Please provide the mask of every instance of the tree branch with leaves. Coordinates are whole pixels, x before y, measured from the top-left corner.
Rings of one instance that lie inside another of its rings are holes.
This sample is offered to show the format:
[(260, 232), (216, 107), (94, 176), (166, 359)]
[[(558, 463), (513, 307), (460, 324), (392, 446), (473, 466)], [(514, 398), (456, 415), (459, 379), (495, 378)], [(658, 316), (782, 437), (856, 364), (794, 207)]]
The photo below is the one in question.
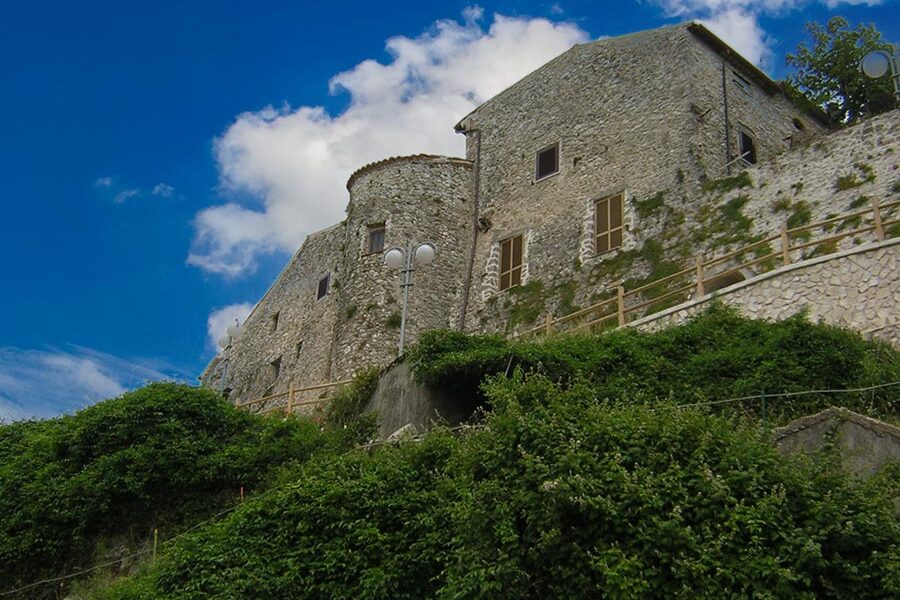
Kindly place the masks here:
[(795, 70), (788, 77), (788, 83), (800, 94), (815, 105), (820, 107), (836, 122), (848, 124), (897, 107), (890, 77), (883, 77), (876, 80), (867, 78), (860, 70), (859, 65), (862, 58), (872, 50), (893, 51), (891, 44), (887, 43), (873, 24), (858, 24), (853, 29), (845, 18), (835, 15), (824, 26), (816, 22), (806, 23), (806, 29), (812, 40), (812, 45), (802, 42), (798, 45), (794, 54), (788, 54), (785, 62)]

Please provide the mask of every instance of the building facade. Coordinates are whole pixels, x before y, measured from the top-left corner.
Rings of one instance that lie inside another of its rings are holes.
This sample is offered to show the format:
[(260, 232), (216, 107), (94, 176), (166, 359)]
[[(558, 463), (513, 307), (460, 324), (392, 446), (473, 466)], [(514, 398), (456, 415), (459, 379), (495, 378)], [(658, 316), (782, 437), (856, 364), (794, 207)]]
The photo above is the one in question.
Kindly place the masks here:
[[(211, 363), (201, 378), (203, 385), (224, 390), (237, 402), (348, 377), (362, 367), (387, 364), (396, 357), (401, 294), (399, 273), (382, 264), (384, 249), (429, 241), (438, 249), (433, 265), (416, 270), (406, 334), (410, 342), (426, 329), (449, 328), (510, 333), (530, 326), (544, 314), (562, 315), (601, 298), (622, 281), (638, 283), (690, 262), (697, 252), (724, 251), (749, 239), (778, 216), (762, 188), (775, 184), (752, 180), (757, 163), (771, 165), (777, 156), (807, 152), (824, 138), (825, 123), (788, 101), (779, 86), (699, 24), (689, 23), (575, 46), (477, 108), (455, 126), (466, 138), (466, 158), (421, 155), (390, 158), (362, 167), (348, 180), (349, 201), (346, 221), (309, 236), (243, 325), (241, 335)], [(737, 210), (747, 214), (738, 232), (722, 221), (721, 208), (738, 194), (727, 186), (750, 187)], [(892, 158), (889, 152), (873, 161), (881, 193), (889, 194)], [(799, 198), (795, 187), (787, 204), (803, 202), (818, 214), (830, 212), (829, 199)]]

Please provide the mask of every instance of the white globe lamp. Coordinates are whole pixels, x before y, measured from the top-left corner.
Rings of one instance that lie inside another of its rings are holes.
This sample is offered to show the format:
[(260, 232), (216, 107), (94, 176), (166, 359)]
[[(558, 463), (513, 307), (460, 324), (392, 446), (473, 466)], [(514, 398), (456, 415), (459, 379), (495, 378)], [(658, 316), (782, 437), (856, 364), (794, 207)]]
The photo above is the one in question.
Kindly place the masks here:
[(403, 251), (397, 248), (392, 249), (387, 251), (384, 256), (384, 264), (393, 269), (398, 269), (403, 267), (404, 259), (404, 255)]
[(435, 255), (435, 247), (427, 243), (423, 243), (415, 250), (415, 262), (419, 265), (428, 265), (433, 262)]

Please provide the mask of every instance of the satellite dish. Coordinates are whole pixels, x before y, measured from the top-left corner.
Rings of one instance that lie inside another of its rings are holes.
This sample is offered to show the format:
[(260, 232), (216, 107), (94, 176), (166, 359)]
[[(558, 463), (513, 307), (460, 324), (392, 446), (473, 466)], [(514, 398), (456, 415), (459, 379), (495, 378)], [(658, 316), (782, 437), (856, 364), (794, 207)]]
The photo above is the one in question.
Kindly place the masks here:
[(218, 340), (218, 344), (220, 348), (224, 349), (228, 347), (230, 341), (229, 336), (225, 335), (222, 335)]
[(240, 332), (239, 328), (236, 324), (232, 324), (227, 327), (227, 335), (233, 338), (237, 336)]
[(386, 252), (384, 256), (384, 264), (393, 269), (398, 269), (403, 266), (404, 258), (404, 253), (399, 249), (395, 248)]
[(891, 58), (885, 51), (877, 50), (869, 53), (862, 59), (860, 66), (863, 72), (867, 77), (875, 79), (882, 77), (890, 70), (890, 64)]
[(424, 243), (417, 248), (415, 252), (415, 260), (417, 264), (424, 265), (428, 265), (433, 262), (435, 255), (435, 247), (428, 243)]

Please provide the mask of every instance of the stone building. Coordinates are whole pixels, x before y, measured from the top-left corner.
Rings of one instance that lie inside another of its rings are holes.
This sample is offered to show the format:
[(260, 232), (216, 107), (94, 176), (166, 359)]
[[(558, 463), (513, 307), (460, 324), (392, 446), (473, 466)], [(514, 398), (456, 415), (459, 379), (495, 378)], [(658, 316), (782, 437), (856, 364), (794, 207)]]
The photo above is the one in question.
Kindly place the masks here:
[[(696, 22), (577, 45), (478, 107), (455, 126), (466, 138), (466, 158), (420, 155), (390, 158), (362, 167), (349, 178), (347, 220), (309, 236), (242, 326), (242, 334), (208, 366), (201, 379), (204, 385), (228, 391), (230, 398), (242, 402), (273, 393), (346, 378), (363, 366), (388, 364), (397, 354), (400, 301), (399, 273), (382, 264), (384, 249), (431, 241), (438, 250), (433, 265), (415, 271), (416, 293), (411, 294), (406, 338), (413, 342), (421, 331), (438, 327), (510, 333), (530, 326), (543, 314), (559, 315), (592, 303), (624, 280), (637, 283), (690, 263), (696, 253), (722, 251), (748, 240), (777, 216), (762, 188), (790, 190), (787, 209), (802, 202), (817, 214), (832, 213), (827, 185), (818, 197), (800, 198), (790, 172), (768, 172), (769, 181), (753, 180), (756, 163), (772, 164), (777, 156), (809, 152), (827, 128), (820, 118), (793, 105), (773, 81)], [(873, 138), (855, 150), (866, 154), (867, 185), (879, 185), (878, 194), (889, 194), (897, 158), (883, 150), (897, 139), (897, 118), (892, 119), (889, 140)], [(732, 232), (717, 211), (735, 195), (726, 183), (734, 187), (750, 186), (740, 232)], [(818, 175), (808, 171), (803, 176), (811, 190)]]

